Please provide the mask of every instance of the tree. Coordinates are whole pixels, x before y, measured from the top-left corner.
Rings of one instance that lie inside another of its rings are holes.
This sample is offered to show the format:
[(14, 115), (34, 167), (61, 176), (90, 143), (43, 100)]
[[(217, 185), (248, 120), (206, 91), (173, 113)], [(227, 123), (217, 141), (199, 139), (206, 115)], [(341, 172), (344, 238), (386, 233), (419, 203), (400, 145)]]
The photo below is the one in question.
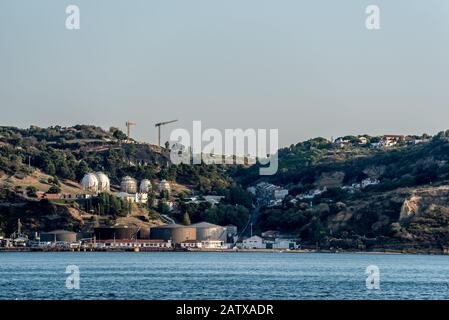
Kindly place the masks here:
[(128, 139), (127, 138), (126, 134), (121, 131), (121, 130), (114, 128), (115, 130), (113, 133), (113, 137), (120, 141), (124, 140)]
[(26, 189), (26, 193), (28, 197), (37, 197), (37, 188), (34, 186), (28, 186)]
[(59, 194), (61, 191), (61, 189), (57, 186), (52, 186), (48, 189), (47, 194)]
[(169, 199), (169, 191), (167, 190), (161, 190), (160, 195), (159, 193), (159, 198), (162, 199), (166, 200)]
[(252, 204), (252, 196), (250, 193), (239, 186), (232, 186), (229, 191), (229, 194), (227, 198), (226, 197), (227, 202), (233, 205), (242, 205), (248, 208), (251, 208)]
[(190, 225), (191, 223), (190, 218), (188, 212), (185, 212), (183, 216), (183, 224), (186, 225)]
[(158, 204), (158, 212), (161, 214), (168, 214), (170, 211), (170, 209), (166, 202), (164, 200), (160, 200)]
[(44, 166), (44, 171), (50, 175), (55, 175), (56, 173), (56, 168), (52, 161), (51, 160), (47, 160)]
[(153, 192), (149, 192), (151, 193), (148, 193), (147, 206), (147, 208), (149, 212), (153, 211), (154, 207), (154, 204), (155, 196)]

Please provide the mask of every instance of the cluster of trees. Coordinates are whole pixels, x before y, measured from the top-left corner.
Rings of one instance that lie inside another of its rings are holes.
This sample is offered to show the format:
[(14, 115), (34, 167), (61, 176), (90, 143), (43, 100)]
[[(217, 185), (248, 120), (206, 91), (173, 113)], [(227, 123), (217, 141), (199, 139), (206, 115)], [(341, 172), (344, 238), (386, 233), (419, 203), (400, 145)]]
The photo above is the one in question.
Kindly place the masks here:
[(132, 209), (132, 203), (122, 200), (115, 196), (111, 194), (107, 193), (100, 193), (98, 197), (95, 198), (85, 199), (83, 205), (83, 209), (87, 212), (92, 212), (99, 215), (122, 216), (126, 216), (131, 213)]
[(324, 243), (329, 238), (329, 231), (325, 228), (327, 216), (334, 214), (338, 211), (338, 207), (335, 205), (322, 204), (314, 207), (311, 207), (303, 202), (300, 206), (293, 208), (265, 208), (261, 210), (258, 219), (257, 230), (260, 232), (268, 230), (277, 230), (282, 232), (294, 234), (301, 238), (303, 242), (315, 244), (316, 243)]
[(182, 209), (175, 218), (181, 221), (185, 224), (195, 223), (203, 221), (220, 225), (226, 225), (231, 224), (235, 225), (240, 229), (244, 227), (248, 221), (250, 213), (250, 210), (244, 206), (240, 205), (233, 205), (222, 203), (213, 206), (206, 202), (201, 202), (203, 203), (195, 204), (191, 203), (183, 206)]

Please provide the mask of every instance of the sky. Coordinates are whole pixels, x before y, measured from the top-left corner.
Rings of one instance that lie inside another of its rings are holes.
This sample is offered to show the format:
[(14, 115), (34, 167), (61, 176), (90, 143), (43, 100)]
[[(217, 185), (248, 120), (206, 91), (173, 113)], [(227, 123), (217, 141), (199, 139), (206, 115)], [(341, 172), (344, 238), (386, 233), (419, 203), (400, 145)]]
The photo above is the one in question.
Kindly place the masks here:
[[(0, 124), (18, 127), (87, 124), (97, 125), (107, 129), (113, 125), (125, 131), (125, 123), (128, 119), (138, 123), (131, 131), (136, 140), (156, 143), (157, 133), (153, 123), (176, 119), (180, 121), (163, 129), (163, 141), (167, 140), (170, 130), (180, 128), (191, 130), (193, 120), (201, 120), (203, 128), (279, 129), (279, 145), (284, 146), (318, 136), (328, 138), (351, 134), (432, 134), (449, 128), (449, 0), (353, 0), (349, 1), (321, 0), (83, 0), (39, 0), (0, 0)], [(380, 30), (367, 30), (365, 8), (372, 3), (380, 7)], [(67, 30), (65, 8), (72, 3), (80, 8), (80, 30)]]

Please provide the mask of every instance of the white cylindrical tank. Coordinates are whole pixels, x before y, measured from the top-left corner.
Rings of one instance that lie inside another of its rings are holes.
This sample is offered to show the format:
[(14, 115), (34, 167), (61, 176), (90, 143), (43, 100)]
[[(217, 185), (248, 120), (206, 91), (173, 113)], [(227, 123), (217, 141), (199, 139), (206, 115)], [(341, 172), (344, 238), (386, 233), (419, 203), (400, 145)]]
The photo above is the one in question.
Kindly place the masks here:
[(158, 188), (160, 193), (161, 192), (164, 191), (164, 190), (170, 192), (171, 190), (171, 188), (169, 182), (167, 180), (163, 179), (159, 184)]
[(91, 192), (97, 192), (99, 183), (98, 179), (96, 175), (92, 173), (87, 173), (83, 178), (81, 182), (82, 186), (84, 191)]
[(121, 191), (128, 193), (137, 193), (137, 182), (135, 179), (128, 176), (127, 176), (123, 178), (121, 182)]
[(152, 188), (151, 180), (145, 179), (141, 181), (140, 186), (140, 193), (147, 193), (151, 192)]
[(96, 174), (98, 181), (98, 191), (103, 192), (109, 192), (110, 190), (110, 181), (106, 174), (105, 174), (102, 172), (97, 172)]

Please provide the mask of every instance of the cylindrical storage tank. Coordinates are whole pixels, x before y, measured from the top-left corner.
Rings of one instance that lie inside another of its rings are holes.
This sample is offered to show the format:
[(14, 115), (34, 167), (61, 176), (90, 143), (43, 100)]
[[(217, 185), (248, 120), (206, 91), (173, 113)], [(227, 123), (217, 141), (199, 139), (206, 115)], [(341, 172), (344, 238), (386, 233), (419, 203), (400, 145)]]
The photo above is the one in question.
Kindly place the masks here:
[(96, 175), (92, 173), (87, 173), (83, 178), (81, 182), (82, 186), (84, 191), (91, 192), (97, 192), (99, 183), (98, 179)]
[(141, 181), (140, 186), (140, 193), (147, 193), (151, 192), (152, 188), (151, 180), (145, 179)]
[(192, 227), (175, 224), (166, 225), (155, 227), (150, 228), (150, 239), (165, 240), (171, 240), (174, 244), (183, 242), (187, 240), (196, 240), (196, 229)]
[(121, 191), (128, 193), (137, 193), (137, 182), (135, 179), (128, 176), (127, 176), (123, 178), (121, 182)]
[(105, 174), (101, 172), (97, 172), (96, 174), (98, 181), (98, 191), (103, 192), (109, 192), (110, 190), (110, 181), (106, 174)]
[(69, 231), (63, 230), (56, 230), (48, 232), (44, 232), (40, 234), (40, 241), (45, 242), (76, 242), (77, 240), (77, 233)]
[(213, 240), (221, 240), (225, 242), (226, 242), (227, 238), (227, 232), (226, 228), (221, 226), (205, 222), (195, 223), (189, 226), (192, 227), (196, 228), (196, 236), (197, 236), (196, 240), (200, 241)]
[(138, 230), (136, 227), (119, 226), (115, 227), (100, 227), (94, 228), (94, 235), (97, 240), (112, 240), (110, 239), (125, 240), (136, 239), (138, 236)]

